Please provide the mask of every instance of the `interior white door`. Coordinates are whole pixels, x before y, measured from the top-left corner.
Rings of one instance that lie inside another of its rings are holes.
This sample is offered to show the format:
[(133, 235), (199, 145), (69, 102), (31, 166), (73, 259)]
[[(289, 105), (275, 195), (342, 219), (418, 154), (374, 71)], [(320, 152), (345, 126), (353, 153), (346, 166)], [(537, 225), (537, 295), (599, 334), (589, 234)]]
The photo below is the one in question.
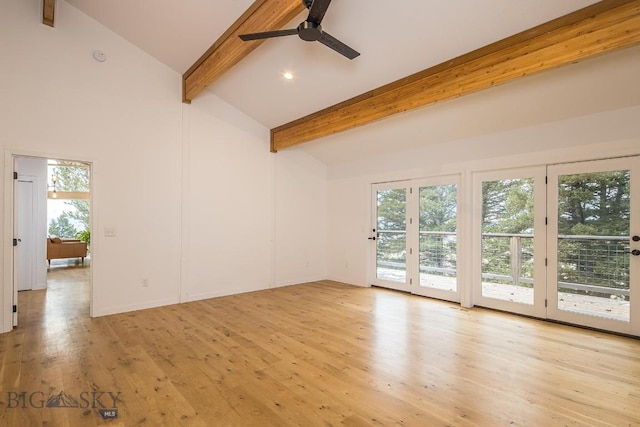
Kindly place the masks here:
[(374, 184), (372, 188), (372, 211), (374, 216), (369, 238), (373, 244), (373, 261), (372, 284), (378, 286), (405, 291), (410, 291), (410, 267), (407, 263), (411, 261), (408, 255), (407, 227), (410, 221), (408, 217), (408, 208), (410, 187), (408, 181), (391, 183)]
[(548, 269), (549, 299), (548, 317), (555, 320), (629, 334), (640, 335), (640, 202), (640, 156), (614, 159), (548, 166), (549, 184), (549, 265)]
[(534, 167), (475, 173), (473, 180), (474, 216), (473, 221), (473, 301), (475, 305), (542, 318), (546, 317), (545, 299), (546, 291), (545, 259), (546, 255), (546, 190), (545, 167)]
[(35, 206), (33, 197), (34, 193), (34, 183), (32, 178), (24, 177), (19, 176), (16, 189), (17, 207), (17, 236), (18, 240), (17, 253), (17, 287), (18, 291), (29, 290), (33, 289), (35, 281), (35, 252), (36, 248), (35, 235)]

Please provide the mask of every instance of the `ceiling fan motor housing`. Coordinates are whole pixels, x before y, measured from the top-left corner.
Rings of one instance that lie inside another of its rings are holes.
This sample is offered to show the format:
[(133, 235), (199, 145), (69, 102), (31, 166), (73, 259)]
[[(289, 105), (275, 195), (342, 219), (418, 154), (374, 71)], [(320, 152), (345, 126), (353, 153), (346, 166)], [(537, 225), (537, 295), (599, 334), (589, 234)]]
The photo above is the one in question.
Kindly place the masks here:
[(307, 41), (317, 41), (322, 35), (322, 29), (321, 25), (313, 22), (307, 21), (303, 21), (298, 27), (298, 34), (301, 39)]
[(277, 37), (289, 36), (297, 34), (301, 40), (310, 42), (317, 41), (349, 59), (353, 59), (360, 55), (359, 53), (344, 43), (327, 33), (323, 31), (321, 23), (328, 8), (332, 0), (302, 0), (302, 3), (310, 10), (307, 19), (301, 23), (294, 29), (275, 30), (248, 34), (242, 34), (238, 36), (244, 41), (267, 39)]

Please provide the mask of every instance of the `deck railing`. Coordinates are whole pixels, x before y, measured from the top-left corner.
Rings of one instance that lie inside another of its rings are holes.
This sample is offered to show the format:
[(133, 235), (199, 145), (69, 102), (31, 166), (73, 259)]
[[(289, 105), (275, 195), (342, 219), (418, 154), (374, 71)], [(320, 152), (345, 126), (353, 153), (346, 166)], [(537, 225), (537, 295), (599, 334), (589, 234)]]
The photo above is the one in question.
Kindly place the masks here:
[(630, 296), (629, 285), (630, 238), (623, 236), (558, 235), (558, 287), (564, 289), (571, 289), (577, 291), (583, 291), (607, 295)]
[[(629, 296), (629, 237), (620, 236), (558, 235), (558, 288), (575, 292), (605, 295)], [(494, 282), (529, 287), (533, 287), (533, 234), (483, 233), (482, 276), (483, 281)], [(420, 231), (420, 271), (429, 274), (456, 277), (456, 232)], [(380, 258), (377, 266), (395, 269), (405, 269), (404, 254), (400, 256)], [(390, 240), (406, 238), (404, 231), (379, 231), (379, 238)]]

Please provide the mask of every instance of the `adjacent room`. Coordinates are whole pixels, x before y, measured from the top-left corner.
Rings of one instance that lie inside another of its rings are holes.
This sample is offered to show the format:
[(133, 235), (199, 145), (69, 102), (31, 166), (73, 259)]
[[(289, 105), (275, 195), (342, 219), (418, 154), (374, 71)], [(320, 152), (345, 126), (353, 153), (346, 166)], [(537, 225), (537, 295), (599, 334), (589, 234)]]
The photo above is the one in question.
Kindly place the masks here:
[(0, 107), (2, 262), (0, 302), (0, 424), (18, 426), (170, 425), (183, 426), (497, 426), (640, 426), (640, 49), (640, 0), (526, 0), (373, 2), (364, 0), (254, 0), (105, 2), (96, 0), (0, 0)]

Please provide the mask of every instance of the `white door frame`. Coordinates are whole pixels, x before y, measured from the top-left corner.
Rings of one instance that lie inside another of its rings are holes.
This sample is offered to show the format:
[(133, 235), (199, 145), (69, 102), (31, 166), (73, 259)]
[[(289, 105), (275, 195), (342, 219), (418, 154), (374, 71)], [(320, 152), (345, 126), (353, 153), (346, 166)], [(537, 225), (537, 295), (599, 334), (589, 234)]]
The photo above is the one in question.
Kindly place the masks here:
[(12, 244), (12, 240), (15, 236), (14, 231), (14, 170), (14, 162), (16, 157), (30, 157), (50, 159), (61, 159), (89, 164), (91, 174), (90, 219), (90, 227), (92, 231), (91, 247), (92, 253), (90, 280), (90, 314), (92, 318), (97, 309), (97, 296), (94, 287), (96, 279), (99, 275), (99, 262), (100, 236), (93, 230), (98, 230), (97, 197), (98, 166), (95, 159), (87, 158), (81, 156), (56, 153), (33, 152), (24, 150), (5, 148), (4, 153), (4, 218), (3, 230), (5, 238), (2, 244), (4, 250), (1, 298), (2, 304), (1, 310), (2, 314), (2, 329), (0, 333), (8, 332), (13, 329), (14, 284), (15, 254), (15, 249)]

